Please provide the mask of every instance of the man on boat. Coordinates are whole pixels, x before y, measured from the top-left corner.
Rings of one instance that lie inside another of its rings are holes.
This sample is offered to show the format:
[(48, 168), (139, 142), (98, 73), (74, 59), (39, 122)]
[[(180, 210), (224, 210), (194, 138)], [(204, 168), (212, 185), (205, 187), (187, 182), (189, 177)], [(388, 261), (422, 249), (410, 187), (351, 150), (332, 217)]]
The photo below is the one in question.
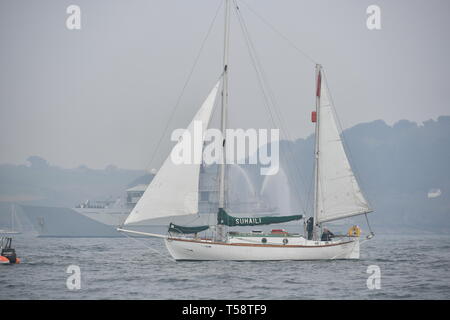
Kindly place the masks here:
[(334, 235), (329, 229), (325, 228), (324, 228), (321, 239), (321, 241), (330, 241)]
[(308, 240), (312, 240), (313, 236), (314, 222), (314, 218), (312, 217), (310, 217), (307, 221), (306, 229), (307, 233), (307, 238)]

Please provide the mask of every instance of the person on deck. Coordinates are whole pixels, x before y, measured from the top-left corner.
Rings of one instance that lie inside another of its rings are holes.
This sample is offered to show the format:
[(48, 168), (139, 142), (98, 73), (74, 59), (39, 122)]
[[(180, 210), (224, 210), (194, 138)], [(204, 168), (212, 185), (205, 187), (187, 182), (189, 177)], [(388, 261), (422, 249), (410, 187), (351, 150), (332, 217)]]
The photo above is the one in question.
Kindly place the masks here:
[(314, 220), (313, 216), (312, 218), (311, 216), (307, 221), (306, 229), (307, 231), (307, 238), (308, 240), (312, 240), (313, 236)]
[(321, 239), (321, 241), (330, 241), (334, 235), (331, 231), (326, 228), (324, 228)]

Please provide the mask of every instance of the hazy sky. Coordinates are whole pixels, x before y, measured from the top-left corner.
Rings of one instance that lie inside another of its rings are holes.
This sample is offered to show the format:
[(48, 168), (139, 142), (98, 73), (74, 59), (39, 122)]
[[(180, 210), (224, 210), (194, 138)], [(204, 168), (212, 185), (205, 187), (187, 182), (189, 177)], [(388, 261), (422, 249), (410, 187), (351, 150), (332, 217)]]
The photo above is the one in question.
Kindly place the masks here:
[[(168, 153), (171, 143), (166, 137), (153, 164), (150, 159), (183, 86), (218, 6), (222, 0), (150, 0), (114, 1), (108, 0), (34, 1), (0, 0), (0, 163), (24, 163), (28, 155), (40, 155), (56, 166), (75, 167), (81, 164), (100, 169), (111, 163), (124, 168), (148, 169), (157, 166)], [(450, 1), (446, 0), (339, 0), (318, 1), (244, 0), (256, 11), (303, 50), (324, 66), (338, 114), (345, 128), (361, 122), (382, 119), (391, 124), (402, 118), (419, 122), (450, 113), (447, 95), (450, 91), (449, 35), (450, 25)], [(314, 131), (309, 119), (314, 106), (314, 64), (307, 60), (251, 13), (242, 3), (240, 8), (276, 99), (278, 108), (285, 117), (289, 131), (295, 137), (305, 137)], [(233, 16), (230, 52), (230, 126), (264, 128), (269, 126), (268, 116), (237, 20)], [(170, 130), (187, 125), (221, 72), (223, 36), (223, 12), (220, 12), (174, 119), (170, 124)], [(366, 26), (366, 7), (376, 3), (381, 9), (382, 30), (370, 32)], [(66, 25), (66, 9), (71, 3), (81, 7), (81, 30), (67, 30)]]

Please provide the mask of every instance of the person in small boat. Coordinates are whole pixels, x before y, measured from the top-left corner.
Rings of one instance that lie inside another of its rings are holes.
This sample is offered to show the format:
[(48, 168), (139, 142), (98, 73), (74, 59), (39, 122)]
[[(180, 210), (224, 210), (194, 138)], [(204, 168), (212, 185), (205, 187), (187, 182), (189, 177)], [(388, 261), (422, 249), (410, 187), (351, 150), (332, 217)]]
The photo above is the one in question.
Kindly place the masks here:
[(321, 241), (330, 241), (334, 236), (334, 235), (329, 229), (325, 228), (324, 228), (321, 239)]
[(310, 217), (307, 221), (306, 229), (307, 233), (307, 238), (308, 240), (312, 240), (313, 237), (314, 219), (313, 217)]

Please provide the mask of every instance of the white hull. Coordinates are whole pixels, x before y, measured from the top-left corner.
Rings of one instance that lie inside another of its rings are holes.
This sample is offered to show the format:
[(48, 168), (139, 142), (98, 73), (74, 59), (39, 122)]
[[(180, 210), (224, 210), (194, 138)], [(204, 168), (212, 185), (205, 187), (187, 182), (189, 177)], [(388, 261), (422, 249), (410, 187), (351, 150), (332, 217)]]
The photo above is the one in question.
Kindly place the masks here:
[(323, 260), (346, 259), (359, 259), (359, 238), (344, 239), (335, 241), (312, 241), (304, 240), (304, 245), (267, 245), (245, 242), (217, 242), (205, 240), (198, 240), (178, 238), (166, 238), (165, 241), (167, 249), (175, 260), (227, 260), (248, 261), (291, 260)]

